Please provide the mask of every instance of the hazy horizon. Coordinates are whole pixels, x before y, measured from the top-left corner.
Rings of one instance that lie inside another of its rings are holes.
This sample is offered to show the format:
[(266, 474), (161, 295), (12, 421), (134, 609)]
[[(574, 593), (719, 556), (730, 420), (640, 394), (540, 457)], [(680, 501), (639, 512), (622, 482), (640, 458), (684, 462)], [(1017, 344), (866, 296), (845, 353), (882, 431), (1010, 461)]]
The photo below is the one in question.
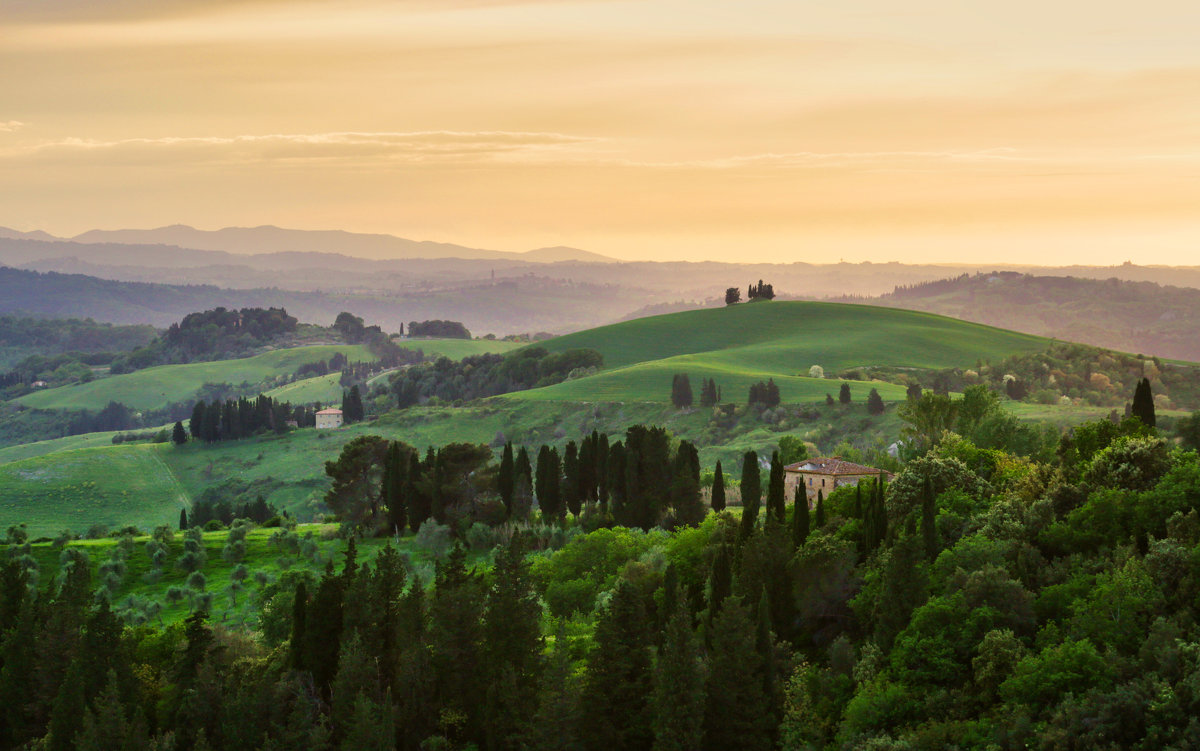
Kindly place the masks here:
[(0, 51), (0, 225), (68, 237), (97, 228), (261, 226), (373, 233), (512, 252), (566, 245), (623, 260), (682, 260), (1075, 265), (1194, 264), (1199, 242), (1200, 49), (1194, 43), (1200, 8), (1159, 0), (1129, 9), (1025, 0), (986, 9), (937, 0), (903, 5), (872, 0), (851, 7), (760, 2), (607, 1), (317, 2), (246, 0), (216, 4), (196, 0), (38, 3), (20, 0), (5, 7)]

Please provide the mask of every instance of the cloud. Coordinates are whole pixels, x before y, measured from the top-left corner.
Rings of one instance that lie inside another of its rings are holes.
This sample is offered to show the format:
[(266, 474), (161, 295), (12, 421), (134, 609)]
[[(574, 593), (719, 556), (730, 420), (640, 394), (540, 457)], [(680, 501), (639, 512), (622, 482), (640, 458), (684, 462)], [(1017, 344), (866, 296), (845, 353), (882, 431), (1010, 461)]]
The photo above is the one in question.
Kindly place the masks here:
[(334, 162), (376, 164), (389, 162), (410, 163), (474, 163), (492, 161), (536, 161), (554, 159), (553, 155), (598, 142), (602, 139), (557, 133), (494, 131), (448, 131), (385, 132), (335, 132), (304, 134), (274, 134), (198, 137), (170, 137), (106, 140), (72, 137), (0, 152), (0, 156), (69, 160), (80, 157), (95, 157), (111, 161), (163, 164), (194, 163)]
[(10, 120), (8, 121), (0, 121), (0, 133), (13, 132), (22, 128), (27, 124), (16, 120)]

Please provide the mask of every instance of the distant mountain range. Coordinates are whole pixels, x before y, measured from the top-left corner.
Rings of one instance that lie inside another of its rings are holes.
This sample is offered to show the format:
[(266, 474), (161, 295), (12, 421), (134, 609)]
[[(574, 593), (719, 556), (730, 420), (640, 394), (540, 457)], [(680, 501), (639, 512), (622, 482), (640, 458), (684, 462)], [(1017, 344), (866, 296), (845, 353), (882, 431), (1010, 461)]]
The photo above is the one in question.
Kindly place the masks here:
[(173, 225), (153, 229), (92, 230), (70, 238), (55, 237), (42, 231), (22, 232), (0, 227), (0, 238), (45, 241), (65, 240), (85, 244), (169, 246), (182, 249), (217, 251), (241, 255), (277, 254), (282, 253), (333, 254), (373, 260), (459, 258), (463, 259), (514, 260), (538, 263), (576, 262), (605, 263), (615, 260), (599, 254), (568, 247), (543, 248), (519, 253), (473, 248), (454, 244), (412, 240), (384, 234), (353, 233), (339, 230), (317, 231), (286, 229), (268, 225), (250, 228), (231, 227), (213, 231), (201, 230), (185, 225)]

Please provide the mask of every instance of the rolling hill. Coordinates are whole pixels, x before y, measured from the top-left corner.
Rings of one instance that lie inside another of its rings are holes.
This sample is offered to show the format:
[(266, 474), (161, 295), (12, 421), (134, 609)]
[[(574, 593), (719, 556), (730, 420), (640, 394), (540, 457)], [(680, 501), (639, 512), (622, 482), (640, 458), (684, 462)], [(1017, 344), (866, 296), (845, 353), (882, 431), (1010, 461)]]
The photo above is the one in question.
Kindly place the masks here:
[[(701, 378), (714, 378), (725, 390), (725, 401), (741, 401), (750, 383), (775, 377), (784, 403), (818, 399), (838, 388), (834, 375), (847, 369), (875, 367), (930, 369), (972, 365), (979, 360), (996, 359), (1045, 347), (1049, 342), (1042, 338), (924, 313), (847, 304), (773, 301), (683, 312), (628, 321), (555, 338), (541, 344), (553, 352), (582, 347), (602, 352), (607, 370), (590, 377), (513, 395), (521, 399), (665, 401), (673, 373), (688, 373), (695, 390)], [(886, 384), (876, 384), (885, 400), (903, 398), (903, 388)], [(807, 378), (811, 365), (822, 366), (827, 379)], [(859, 382), (851, 387), (864, 392), (872, 385)]]
[(293, 372), (301, 365), (328, 359), (340, 351), (351, 361), (368, 361), (377, 359), (362, 345), (317, 345), (278, 350), (247, 358), (220, 361), (159, 366), (121, 375), (100, 378), (90, 382), (33, 392), (17, 400), (30, 408), (62, 410), (100, 410), (112, 400), (135, 409), (157, 409), (171, 403), (188, 400), (206, 383), (256, 384)]

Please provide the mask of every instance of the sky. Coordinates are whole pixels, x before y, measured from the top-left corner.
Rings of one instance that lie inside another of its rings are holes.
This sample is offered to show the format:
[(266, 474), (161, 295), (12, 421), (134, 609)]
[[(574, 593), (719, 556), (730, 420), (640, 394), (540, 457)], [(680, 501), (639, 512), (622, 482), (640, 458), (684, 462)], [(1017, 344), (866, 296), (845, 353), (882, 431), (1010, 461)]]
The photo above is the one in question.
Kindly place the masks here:
[(91, 229), (143, 228), (182, 223), (206, 229), (261, 225), (374, 232), (504, 250), (570, 245), (625, 259), (804, 262), (871, 261), (1070, 264), (1200, 264), (1200, 2), (1186, 1), (964, 0), (640, 0), (303, 0), (5, 0), (0, 7), (0, 226), (69, 236)]

